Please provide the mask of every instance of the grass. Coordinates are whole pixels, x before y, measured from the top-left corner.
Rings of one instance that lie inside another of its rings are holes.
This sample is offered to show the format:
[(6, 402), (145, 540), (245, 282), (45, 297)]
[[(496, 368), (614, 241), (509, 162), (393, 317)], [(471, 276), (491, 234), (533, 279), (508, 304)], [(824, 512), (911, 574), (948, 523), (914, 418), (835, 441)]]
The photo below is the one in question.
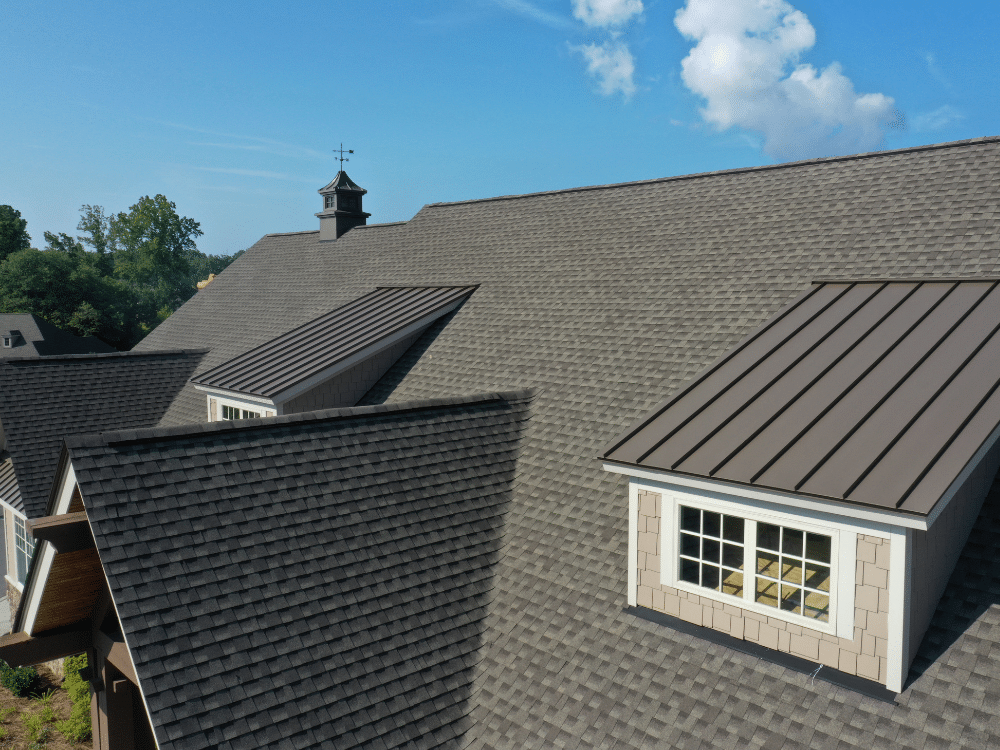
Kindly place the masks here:
[(70, 718), (71, 704), (67, 691), (59, 689), (60, 681), (44, 666), (38, 668), (40, 681), (32, 696), (20, 698), (14, 696), (6, 689), (0, 687), (0, 750), (83, 750), (92, 748), (92, 742), (70, 742), (56, 729), (56, 722)]

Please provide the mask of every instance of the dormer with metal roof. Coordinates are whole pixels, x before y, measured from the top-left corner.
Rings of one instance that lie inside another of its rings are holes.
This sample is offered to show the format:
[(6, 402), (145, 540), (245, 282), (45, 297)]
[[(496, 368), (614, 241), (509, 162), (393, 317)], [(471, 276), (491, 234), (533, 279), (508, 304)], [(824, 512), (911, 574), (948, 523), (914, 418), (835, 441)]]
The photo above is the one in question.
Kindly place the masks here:
[(354, 405), (433, 322), (455, 310), (475, 291), (476, 286), (448, 286), (444, 287), (382, 287), (310, 321), (251, 350), (192, 378), (195, 388), (208, 394), (208, 421), (262, 417)]

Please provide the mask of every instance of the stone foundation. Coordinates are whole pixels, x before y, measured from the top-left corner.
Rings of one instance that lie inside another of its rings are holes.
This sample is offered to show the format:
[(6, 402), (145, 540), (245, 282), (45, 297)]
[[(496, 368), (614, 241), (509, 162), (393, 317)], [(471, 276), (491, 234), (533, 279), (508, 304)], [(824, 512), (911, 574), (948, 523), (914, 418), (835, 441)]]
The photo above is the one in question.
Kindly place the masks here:
[(838, 669), (844, 672), (885, 684), (887, 677), (888, 577), (890, 544), (887, 539), (857, 535), (857, 554), (854, 638), (846, 639), (812, 630), (808, 627), (743, 609), (734, 596), (734, 604), (725, 603), (660, 584), (661, 496), (657, 493), (639, 490), (637, 604), (706, 627), (779, 651), (788, 653)]

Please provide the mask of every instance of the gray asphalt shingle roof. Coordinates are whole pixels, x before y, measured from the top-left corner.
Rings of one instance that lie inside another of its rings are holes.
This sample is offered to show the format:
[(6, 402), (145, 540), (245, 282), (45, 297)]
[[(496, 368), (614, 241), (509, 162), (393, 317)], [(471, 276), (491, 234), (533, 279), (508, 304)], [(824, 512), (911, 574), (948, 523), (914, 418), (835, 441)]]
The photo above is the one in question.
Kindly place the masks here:
[(54, 356), (39, 358), (0, 360), (0, 416), (17, 479), (24, 513), (30, 519), (44, 514), (63, 439), (68, 435), (132, 427), (150, 427), (157, 424), (198, 366), (205, 351), (157, 352)]
[(20, 337), (10, 348), (0, 346), (0, 359), (73, 354), (102, 353), (111, 353), (116, 349), (95, 337), (79, 337), (62, 330), (32, 314), (0, 313), (0, 334), (5, 334), (13, 330), (19, 331)]
[[(622, 611), (626, 603), (627, 493), (624, 477), (603, 472), (595, 455), (616, 437), (820, 278), (1000, 276), (1000, 140), (991, 138), (957, 144), (509, 198), (427, 206), (404, 225), (356, 227), (333, 243), (318, 243), (318, 232), (266, 236), (141, 343), (140, 348), (211, 346), (204, 366), (213, 367), (378, 286), (481, 285), (459, 311), (431, 327), (363, 400), (369, 404), (532, 387), (538, 389), (523, 442), (471, 702), (472, 725), (463, 742), (469, 748), (625, 747), (732, 748), (935, 747), (1000, 745), (1000, 725), (994, 710), (1000, 691), (1000, 619), (989, 579), (974, 579), (977, 562), (1000, 557), (993, 499), (988, 502), (928, 636), (896, 708), (631, 617)], [(203, 420), (205, 397), (187, 388), (165, 414), (163, 425)]]
[(362, 407), (261, 420), (117, 433), (68, 440), (68, 449), (161, 749), (432, 747), (455, 740), (468, 728), (468, 709), (506, 512), (511, 500), (520, 435), (530, 407), (530, 393), (513, 393), (402, 406)]

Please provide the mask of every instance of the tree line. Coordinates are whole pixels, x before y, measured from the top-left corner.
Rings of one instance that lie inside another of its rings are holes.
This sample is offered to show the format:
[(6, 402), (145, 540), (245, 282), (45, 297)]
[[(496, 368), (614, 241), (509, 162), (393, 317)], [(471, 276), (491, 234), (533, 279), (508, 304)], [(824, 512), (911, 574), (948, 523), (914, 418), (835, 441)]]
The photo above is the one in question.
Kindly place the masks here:
[(144, 196), (127, 211), (109, 215), (100, 205), (85, 205), (80, 208), (79, 236), (44, 231), (45, 249), (32, 248), (26, 220), (10, 205), (0, 205), (0, 313), (32, 313), (57, 326), (80, 336), (96, 336), (122, 351), (131, 348), (196, 292), (196, 283), (213, 273), (218, 274), (244, 251), (228, 256), (209, 256), (197, 250), (195, 239), (203, 234), (198, 221), (178, 215), (175, 204), (162, 195)]

